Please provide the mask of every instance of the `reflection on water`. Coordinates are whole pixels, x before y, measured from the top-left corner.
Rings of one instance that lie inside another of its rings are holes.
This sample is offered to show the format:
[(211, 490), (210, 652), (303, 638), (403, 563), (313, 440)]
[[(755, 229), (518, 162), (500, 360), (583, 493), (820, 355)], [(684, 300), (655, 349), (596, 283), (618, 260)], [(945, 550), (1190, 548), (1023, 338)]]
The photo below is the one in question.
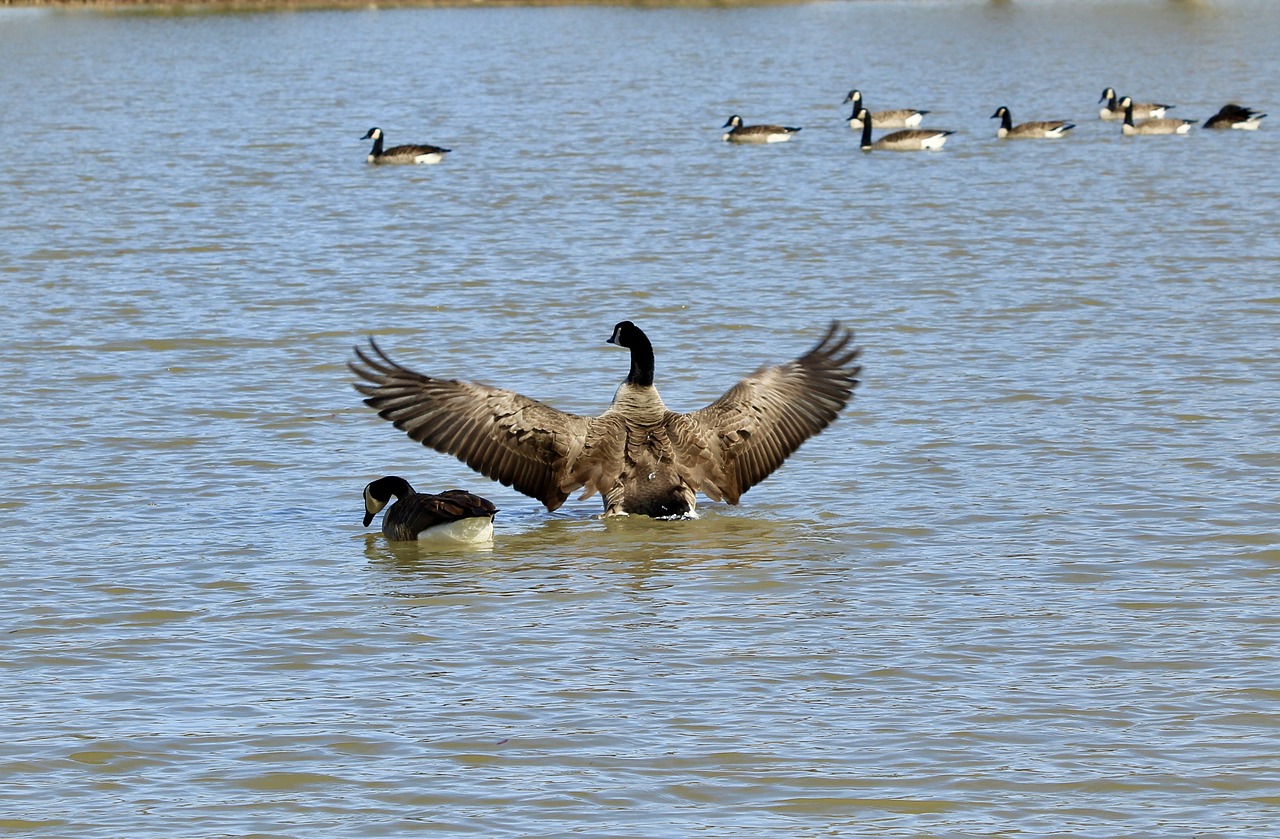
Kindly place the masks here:
[[(1228, 100), (1273, 112), (1280, 11), (1268, 2), (867, 2), (736, 9), (454, 9), (172, 16), (0, 11), (3, 236), (0, 457), (6, 476), (5, 738), (0, 771), (14, 794), (0, 827), (27, 836), (193, 834), (470, 832), (485, 835), (1263, 835), (1276, 820), (1273, 770), (1276, 629), (1270, 586), (1278, 566), (1273, 356), (1277, 353), (1276, 129), (1128, 139), (1095, 115), (1105, 85), (1203, 120)], [(696, 521), (601, 520), (599, 499), (573, 500), (555, 513), (412, 443), (361, 405), (344, 362), (369, 334), (417, 370), (508, 387), (572, 412), (600, 413), (626, 371), (626, 355), (603, 343), (615, 321), (635, 319), (656, 342), (658, 387), (675, 410), (706, 406), (751, 369), (801, 353), (833, 316), (852, 323), (864, 348), (862, 385), (846, 414), (734, 507), (707, 502)], [(381, 473), (482, 493), (501, 507), (491, 548), (440, 550), (390, 543), (360, 524), (359, 488)], [(914, 104), (955, 135), (937, 155), (860, 155), (840, 99), (855, 86), (875, 105)], [(371, 126), (455, 149), (441, 166), (368, 168), (358, 136)], [(1023, 119), (1070, 119), (1079, 127), (1059, 143), (998, 143), (989, 116), (1002, 103)], [(785, 146), (734, 148), (718, 140), (726, 115), (805, 127)]]

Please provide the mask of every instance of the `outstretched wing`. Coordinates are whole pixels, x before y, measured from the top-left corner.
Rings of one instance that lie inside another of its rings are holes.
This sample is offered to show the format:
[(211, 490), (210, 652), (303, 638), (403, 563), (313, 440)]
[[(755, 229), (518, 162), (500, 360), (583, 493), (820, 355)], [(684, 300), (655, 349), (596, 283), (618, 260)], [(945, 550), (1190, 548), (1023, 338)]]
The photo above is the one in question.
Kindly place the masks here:
[(584, 484), (572, 469), (587, 439), (592, 419), (563, 412), (514, 392), (465, 381), (440, 379), (417, 373), (393, 362), (371, 338), (369, 351), (356, 347), (357, 360), (348, 363), (349, 368), (367, 383), (355, 383), (354, 388), (367, 397), (364, 401), (413, 439), (434, 450), (454, 456), (482, 474), (542, 502), (550, 511), (559, 507), (571, 492)]
[(737, 503), (741, 495), (775, 471), (802, 443), (828, 426), (851, 399), (861, 367), (854, 363), (861, 350), (850, 346), (853, 332), (834, 321), (823, 338), (812, 350), (792, 362), (760, 369), (740, 381), (714, 403), (688, 415), (672, 417), (675, 434), (686, 451), (703, 448), (708, 458), (702, 491), (712, 497), (719, 496), (730, 503)]

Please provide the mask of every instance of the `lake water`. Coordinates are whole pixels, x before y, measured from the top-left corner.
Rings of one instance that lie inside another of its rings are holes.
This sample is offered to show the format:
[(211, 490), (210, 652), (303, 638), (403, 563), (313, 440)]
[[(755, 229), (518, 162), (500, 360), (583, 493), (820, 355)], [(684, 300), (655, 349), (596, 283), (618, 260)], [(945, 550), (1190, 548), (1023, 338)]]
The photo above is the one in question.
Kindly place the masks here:
[[(481, 836), (1268, 836), (1280, 818), (1280, 421), (1280, 180), (1280, 4), (1121, 2), (852, 2), (725, 10), (590, 8), (410, 10), (178, 15), (0, 10), (0, 242), (4, 608), (0, 831), (33, 837), (474, 835)], [(679, 410), (704, 406), (750, 370), (803, 353), (835, 316), (857, 328), (866, 370), (851, 409), (735, 507), (706, 503), (697, 522), (601, 521), (596, 498), (554, 512), (410, 441), (361, 404), (344, 363), (369, 334), (411, 368), (506, 386), (581, 414), (602, 411), (628, 366), (606, 341), (616, 320), (635, 319), (655, 340), (661, 392)], [(465, 486), (501, 507), (491, 551), (428, 553), (361, 528), (363, 484), (396, 473), (425, 489)], [(1260, 131), (1126, 139), (1096, 115), (1104, 86), (1203, 120), (1228, 100), (1273, 112)], [(928, 125), (958, 131), (937, 154), (860, 154), (841, 99), (855, 86), (871, 106), (929, 108)], [(428, 141), (455, 150), (439, 167), (367, 167), (362, 134), (376, 124), (393, 144)], [(1016, 120), (1070, 118), (1079, 127), (1061, 142), (996, 142), (990, 114), (1005, 104)], [(805, 128), (789, 144), (738, 148), (720, 142), (720, 125), (732, 114)]]

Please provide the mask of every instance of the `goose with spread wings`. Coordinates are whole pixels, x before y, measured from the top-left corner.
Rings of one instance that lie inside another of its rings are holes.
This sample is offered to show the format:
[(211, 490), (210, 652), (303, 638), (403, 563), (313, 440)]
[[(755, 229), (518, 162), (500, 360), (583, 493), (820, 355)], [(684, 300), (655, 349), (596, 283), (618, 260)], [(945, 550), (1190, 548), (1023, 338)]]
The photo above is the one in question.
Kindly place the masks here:
[(648, 336), (631, 321), (618, 322), (607, 342), (630, 350), (631, 368), (605, 413), (592, 417), (568, 413), (512, 391), (466, 381), (437, 378), (412, 371), (392, 360), (371, 338), (368, 350), (358, 347), (349, 368), (364, 381), (354, 384), (369, 406), (422, 445), (456, 457), (481, 474), (539, 500), (552, 512), (580, 488), (582, 499), (601, 494), (605, 516), (639, 514), (659, 518), (693, 517), (698, 492), (713, 500), (736, 504), (746, 491), (773, 473), (801, 444), (827, 427), (850, 401), (860, 369), (851, 331), (834, 321), (813, 349), (791, 362), (761, 368), (741, 380), (712, 404), (687, 414), (668, 410), (654, 385), (654, 351)]

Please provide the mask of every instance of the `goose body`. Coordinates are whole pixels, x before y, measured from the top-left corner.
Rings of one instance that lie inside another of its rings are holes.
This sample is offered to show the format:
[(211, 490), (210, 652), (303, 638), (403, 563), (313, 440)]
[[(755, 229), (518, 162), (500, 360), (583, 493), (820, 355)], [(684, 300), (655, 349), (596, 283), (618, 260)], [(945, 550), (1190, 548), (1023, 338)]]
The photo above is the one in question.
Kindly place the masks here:
[(722, 127), (731, 129), (723, 135), (722, 139), (727, 142), (736, 143), (774, 143), (788, 141), (794, 134), (802, 129), (798, 127), (790, 127), (778, 125), (744, 125), (740, 116), (732, 115)]
[(1203, 128), (1217, 129), (1256, 130), (1260, 127), (1260, 120), (1268, 115), (1236, 104), (1227, 104), (1205, 122)]
[(1196, 120), (1188, 120), (1169, 118), (1153, 118), (1145, 119), (1135, 122), (1133, 105), (1128, 97), (1124, 97), (1120, 104), (1125, 110), (1125, 115), (1122, 127), (1122, 133), (1126, 136), (1162, 135), (1187, 134)]
[[(1104, 89), (1099, 102), (1105, 103), (1099, 112), (1100, 118), (1104, 120), (1122, 120), (1125, 116), (1125, 107), (1113, 88), (1109, 87)], [(1134, 119), (1163, 118), (1168, 110), (1175, 106), (1156, 103), (1134, 103)]]
[(435, 164), (441, 162), (450, 149), (429, 145), (402, 145), (384, 149), (384, 136), (381, 128), (373, 127), (361, 139), (373, 139), (373, 145), (366, 161), (371, 164)]
[(933, 150), (941, 149), (949, 136), (955, 133), (954, 131), (927, 129), (906, 129), (893, 132), (873, 142), (872, 135), (874, 120), (864, 107), (858, 111), (858, 116), (863, 124), (860, 147), (865, 152), (876, 150), (902, 151)]
[(653, 383), (654, 359), (652, 344), (640, 328), (626, 320), (616, 325), (608, 342), (630, 350), (631, 368), (606, 412), (594, 417), (569, 414), (515, 392), (466, 381), (440, 379), (415, 372), (394, 362), (371, 339), (369, 351), (358, 348), (350, 369), (365, 381), (354, 385), (371, 407), (423, 445), (459, 458), (473, 469), (542, 502), (549, 511), (559, 508), (574, 491), (602, 495), (605, 516), (641, 514), (658, 518), (695, 516), (696, 494), (736, 505), (742, 494), (772, 473), (805, 441), (828, 426), (850, 400), (860, 370), (851, 332), (836, 321), (812, 350), (791, 362), (762, 368), (742, 379), (712, 404), (691, 413), (677, 413), (666, 407)]
[[(884, 128), (913, 128), (920, 125), (924, 117), (930, 111), (908, 108), (898, 108), (870, 112), (872, 120), (877, 127)], [(864, 126), (858, 112), (863, 108), (862, 101), (862, 95), (859, 90), (854, 89), (846, 96), (845, 103), (852, 103), (853, 112), (849, 118), (848, 123), (851, 129), (858, 130)]]
[(392, 498), (397, 499), (383, 515), (382, 532), (390, 541), (412, 541), (471, 544), (493, 541), (493, 518), (498, 511), (491, 502), (471, 493), (454, 489), (438, 494), (417, 493), (403, 477), (388, 476), (369, 483), (364, 490), (365, 517), (364, 526), (369, 526), (376, 514), (384, 508)]
[(1012, 123), (1011, 113), (1007, 107), (1001, 105), (991, 117), (1001, 119), (1001, 124), (997, 131), (997, 135), (999, 139), (1038, 138), (1060, 138), (1076, 126), (1072, 123), (1061, 121), (1030, 121), (1016, 125)]

